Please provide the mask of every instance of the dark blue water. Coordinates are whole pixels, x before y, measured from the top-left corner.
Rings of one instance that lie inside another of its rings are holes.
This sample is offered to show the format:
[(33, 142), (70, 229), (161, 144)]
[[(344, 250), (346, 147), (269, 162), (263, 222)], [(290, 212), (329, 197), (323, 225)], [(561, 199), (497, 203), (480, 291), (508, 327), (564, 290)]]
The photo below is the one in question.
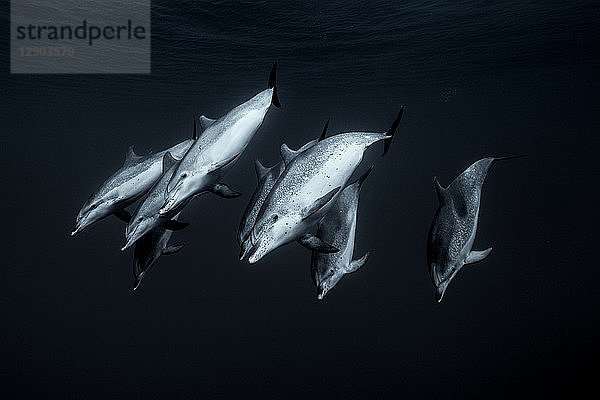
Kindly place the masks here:
[[(4, 233), (0, 289), (0, 310), (3, 317), (0, 389), (10, 398), (43, 397), (70, 398), (325, 397), (492, 398), (521, 397), (553, 393), (573, 395), (590, 388), (598, 368), (584, 366), (598, 357), (597, 234), (597, 163), (600, 102), (600, 6), (592, 1), (410, 2), (154, 2), (152, 18), (152, 75), (9, 75), (7, 40), (2, 48), (1, 100)], [(386, 130), (401, 105), (408, 107), (388, 156), (380, 158), (380, 147), (369, 151), (362, 168), (376, 164), (361, 194), (356, 254), (371, 251), (372, 257), (362, 270), (346, 278), (319, 303), (309, 276), (310, 253), (294, 243), (278, 250), (254, 266), (239, 263), (235, 231), (255, 183), (253, 158), (275, 164), (282, 141), (296, 147), (317, 136), (328, 117), (332, 133), (350, 129)], [(279, 61), (279, 95), (283, 108), (270, 110), (262, 127), (226, 182), (245, 196), (230, 201), (206, 195), (189, 204), (182, 216), (192, 226), (173, 235), (172, 243), (186, 242), (186, 248), (176, 255), (162, 258), (135, 294), (131, 290), (131, 253), (120, 254), (124, 225), (114, 218), (100, 222), (76, 238), (68, 237), (77, 211), (93, 190), (122, 163), (128, 144), (140, 152), (162, 149), (190, 135), (193, 115), (217, 117), (265, 87), (272, 61)], [(432, 177), (446, 184), (471, 163), (483, 156), (525, 154), (529, 157), (495, 165), (484, 186), (476, 248), (495, 247), (486, 261), (465, 268), (450, 286), (442, 304), (436, 304), (425, 261), (426, 236), (436, 205)], [(8, 28), (7, 8), (1, 19)]]

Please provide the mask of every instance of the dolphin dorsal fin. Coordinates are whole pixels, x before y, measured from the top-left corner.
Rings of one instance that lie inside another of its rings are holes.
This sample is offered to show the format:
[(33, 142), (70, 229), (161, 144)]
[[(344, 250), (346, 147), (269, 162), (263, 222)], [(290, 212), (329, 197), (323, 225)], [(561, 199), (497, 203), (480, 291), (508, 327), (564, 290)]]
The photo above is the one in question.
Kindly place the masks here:
[(126, 156), (124, 163), (125, 168), (126, 167), (131, 165), (140, 160), (144, 156), (140, 156), (135, 153), (132, 145), (131, 147), (130, 145), (127, 151)]
[(440, 203), (440, 204), (446, 202), (447, 194), (447, 189), (442, 187), (437, 178), (438, 177), (434, 177), (434, 184), (437, 196)]
[(284, 142), (281, 146), (280, 150), (280, 154), (283, 161), (286, 166), (295, 158), (299, 151), (295, 151), (291, 149)]
[(203, 115), (202, 115), (198, 118), (202, 132), (203, 131), (205, 130), (212, 125), (216, 121), (215, 119), (211, 119)]
[(163, 157), (162, 163), (163, 169), (163, 173), (167, 171), (174, 165), (178, 162), (178, 160), (174, 158), (170, 152), (166, 152)]
[(319, 137), (318, 141), (322, 141), (326, 136), (330, 119), (328, 119), (325, 124), (322, 132), (320, 137)]
[(262, 165), (262, 164), (257, 158), (255, 161), (255, 167), (256, 173), (258, 180), (260, 180), (269, 172), (270, 168), (268, 168)]

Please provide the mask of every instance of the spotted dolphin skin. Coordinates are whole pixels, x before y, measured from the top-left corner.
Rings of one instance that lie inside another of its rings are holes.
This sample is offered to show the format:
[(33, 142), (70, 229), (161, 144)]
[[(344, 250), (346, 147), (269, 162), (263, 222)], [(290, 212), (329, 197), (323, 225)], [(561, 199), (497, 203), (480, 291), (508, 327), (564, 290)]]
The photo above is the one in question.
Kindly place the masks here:
[(311, 275), (313, 282), (317, 288), (317, 297), (321, 300), (345, 275), (356, 271), (366, 263), (369, 253), (356, 260), (352, 260), (354, 249), (358, 206), (360, 191), (363, 183), (373, 168), (373, 166), (355, 182), (347, 186), (341, 193), (335, 203), (318, 225), (317, 236), (339, 249), (339, 252), (329, 254), (313, 251), (311, 261)]
[(276, 63), (271, 71), (268, 88), (262, 91), (246, 102), (236, 107), (220, 118), (214, 121), (204, 118), (201, 122), (206, 128), (202, 135), (190, 148), (173, 174), (167, 186), (167, 193), (165, 201), (160, 210), (160, 214), (167, 214), (178, 208), (182, 203), (196, 195), (210, 191), (224, 197), (235, 197), (231, 191), (223, 191), (223, 185), (215, 186), (226, 172), (240, 156), (262, 123), (265, 116), (271, 105), (280, 106), (277, 95), (276, 82)]
[(439, 206), (435, 214), (429, 233), (427, 252), (429, 271), (436, 290), (435, 297), (437, 301), (441, 301), (450, 282), (464, 265), (478, 262), (486, 258), (491, 251), (491, 247), (482, 251), (475, 251), (471, 249), (476, 235), (480, 204), (482, 185), (491, 166), (496, 161), (519, 157), (521, 156), (496, 158), (488, 157), (475, 162), (455, 179), (447, 188), (443, 188), (434, 177), (434, 182), (439, 202)]
[(128, 223), (130, 217), (124, 209), (141, 197), (153, 186), (163, 173), (162, 162), (164, 155), (168, 152), (177, 158), (182, 158), (196, 138), (196, 128), (192, 138), (184, 141), (168, 149), (146, 156), (140, 156), (135, 154), (132, 147), (128, 149), (124, 165), (103, 183), (97, 191), (93, 193), (78, 213), (75, 226), (71, 234), (73, 236), (91, 224), (113, 214)]
[[(173, 232), (161, 226), (158, 226), (146, 234), (137, 241), (134, 250), (134, 256), (133, 269), (134, 281), (133, 290), (137, 290), (142, 280), (150, 269), (157, 261), (161, 255), (168, 255), (176, 253), (184, 247), (184, 244), (168, 246), (168, 243)], [(173, 221), (177, 221), (178, 214), (173, 217)]]
[[(283, 160), (279, 163), (269, 168), (265, 167), (256, 159), (256, 172), (258, 180), (257, 186), (242, 217), (238, 233), (238, 242), (242, 248), (240, 256), (240, 260), (244, 259), (250, 247), (250, 241), (247, 240), (254, 226), (256, 219), (261, 207), (272, 188), (279, 177), (283, 172), (285, 168), (285, 163)], [(281, 154), (285, 154), (286, 159), (291, 160), (296, 156), (325, 138), (329, 121), (327, 121), (319, 139), (311, 140), (297, 150), (292, 150), (284, 143), (281, 147)]]
[(367, 132), (349, 132), (339, 134), (326, 138), (290, 160), (284, 160), (286, 165), (284, 171), (275, 184), (262, 205), (250, 236), (251, 245), (248, 254), (248, 262), (253, 264), (275, 249), (293, 241), (297, 241), (308, 249), (323, 252), (335, 252), (340, 250), (325, 242), (310, 232), (332, 206), (350, 177), (363, 158), (364, 151), (373, 144), (385, 140), (384, 153), (388, 150), (392, 137), (396, 130), (403, 113), (402, 108), (388, 131), (379, 133)]
[[(175, 159), (168, 151), (163, 158), (163, 174), (142, 200), (134, 212), (131, 219), (126, 228), (125, 232), (126, 242), (121, 250), (124, 251), (149, 232), (161, 226), (167, 229), (174, 230), (178, 230), (183, 228), (188, 225), (171, 219), (172, 215), (167, 215), (161, 216), (158, 211), (164, 202), (166, 187), (171, 175), (176, 168), (180, 160)], [(185, 205), (184, 203), (181, 208)]]

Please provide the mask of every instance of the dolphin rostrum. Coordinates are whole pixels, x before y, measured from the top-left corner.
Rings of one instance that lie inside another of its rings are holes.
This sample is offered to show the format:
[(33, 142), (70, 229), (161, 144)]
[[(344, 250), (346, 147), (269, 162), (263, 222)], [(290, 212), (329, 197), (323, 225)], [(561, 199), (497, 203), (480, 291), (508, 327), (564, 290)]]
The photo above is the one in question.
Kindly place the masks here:
[(436, 212), (429, 232), (427, 248), (427, 258), (430, 275), (436, 288), (436, 300), (440, 302), (450, 282), (464, 265), (478, 262), (486, 258), (491, 251), (491, 247), (482, 251), (475, 251), (471, 249), (476, 235), (480, 205), (481, 189), (490, 167), (496, 161), (508, 159), (516, 157), (504, 157), (500, 158), (488, 157), (475, 162), (456, 178), (447, 188), (443, 188), (435, 177), (434, 184), (439, 202), (439, 206)]
[[(134, 249), (134, 257), (133, 270), (134, 280), (133, 291), (138, 288), (143, 278), (150, 269), (162, 255), (168, 255), (176, 253), (184, 247), (184, 244), (176, 245), (168, 245), (169, 240), (173, 232), (161, 226), (158, 226), (138, 240)], [(173, 217), (173, 221), (177, 221), (178, 214)]]
[(365, 150), (374, 143), (385, 140), (384, 155), (387, 150), (403, 113), (402, 107), (389, 130), (381, 133), (365, 132), (350, 132), (338, 134), (324, 139), (292, 159), (286, 159), (286, 155), (282, 154), (285, 164), (285, 169), (266, 198), (258, 214), (255, 225), (249, 238), (251, 242), (248, 260), (251, 264), (256, 262), (276, 248), (296, 240), (308, 249), (324, 252), (337, 252), (337, 249), (309, 232), (328, 211), (354, 171), (361, 161)]
[(160, 214), (166, 214), (179, 207), (182, 203), (196, 195), (209, 191), (226, 198), (239, 196), (225, 185), (218, 182), (225, 173), (229, 169), (242, 153), (260, 126), (271, 104), (280, 107), (276, 86), (276, 62), (271, 71), (268, 88), (262, 91), (249, 100), (233, 109), (223, 116), (214, 121), (205, 118), (200, 122), (206, 128), (201, 136), (190, 148), (173, 174), (167, 186), (167, 194), (165, 202), (160, 210)]
[(168, 152), (179, 159), (186, 153), (191, 145), (198, 138), (194, 123), (194, 133), (192, 139), (188, 139), (168, 149), (145, 156), (140, 156), (135, 154), (131, 146), (128, 150), (124, 165), (103, 183), (97, 191), (93, 193), (78, 213), (75, 226), (71, 234), (73, 236), (91, 224), (113, 214), (125, 222), (129, 222), (130, 216), (124, 209), (141, 197), (149, 190), (160, 177), (163, 172), (162, 165), (163, 156)]
[[(126, 242), (121, 250), (124, 251), (149, 232), (160, 226), (170, 230), (177, 230), (182, 229), (189, 224), (170, 219), (174, 214), (161, 216), (158, 211), (164, 202), (165, 196), (165, 190), (171, 175), (176, 168), (180, 160), (176, 160), (168, 151), (163, 158), (163, 171), (165, 171), (161, 177), (141, 201), (132, 216), (126, 228), (125, 234)], [(186, 203), (182, 203), (180, 207), (176, 210), (175, 214), (181, 210)]]
[(319, 223), (317, 233), (318, 237), (340, 250), (338, 252), (329, 254), (315, 251), (312, 252), (311, 263), (311, 274), (313, 282), (317, 288), (318, 299), (322, 299), (342, 278), (346, 274), (355, 272), (366, 263), (369, 253), (364, 254), (360, 259), (352, 260), (354, 248), (358, 205), (360, 190), (364, 181), (372, 170), (373, 166), (355, 182), (344, 188), (335, 203)]
[[(242, 217), (238, 232), (238, 242), (242, 248), (240, 258), (241, 261), (245, 256), (250, 246), (250, 241), (247, 240), (255, 223), (259, 211), (267, 196), (277, 180), (285, 168), (285, 163), (283, 160), (279, 163), (269, 168), (263, 166), (257, 159), (255, 164), (258, 181), (257, 187), (254, 192), (248, 204)], [(320, 139), (311, 140), (297, 150), (292, 150), (284, 143), (281, 147), (281, 154), (285, 154), (285, 158), (290, 160), (307, 149), (311, 147), (324, 138), (328, 127), (329, 121), (327, 121), (322, 132)]]

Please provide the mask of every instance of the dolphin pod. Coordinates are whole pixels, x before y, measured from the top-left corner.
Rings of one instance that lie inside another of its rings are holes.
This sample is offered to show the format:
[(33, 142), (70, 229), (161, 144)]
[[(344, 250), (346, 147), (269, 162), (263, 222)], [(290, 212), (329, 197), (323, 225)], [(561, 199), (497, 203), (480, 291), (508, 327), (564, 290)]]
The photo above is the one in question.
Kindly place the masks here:
[[(311, 251), (310, 275), (317, 290), (317, 298), (321, 300), (347, 275), (360, 269), (369, 259), (369, 251), (354, 260), (355, 241), (357, 237), (359, 200), (362, 187), (373, 166), (350, 184), (350, 180), (359, 168), (366, 150), (376, 143), (383, 142), (383, 155), (387, 154), (404, 112), (403, 105), (386, 131), (351, 131), (328, 135), (328, 120), (320, 134), (296, 150), (290, 149), (285, 143), (280, 146), (280, 162), (268, 168), (256, 159), (257, 185), (243, 213), (237, 232), (237, 240), (241, 249), (239, 258), (254, 264), (284, 245), (295, 241)], [(267, 87), (217, 119), (212, 119), (203, 115), (194, 119), (193, 137), (162, 151), (144, 156), (135, 155), (132, 146), (128, 149), (124, 164), (91, 195), (79, 212), (71, 236), (75, 235), (94, 223), (113, 214), (126, 223), (123, 251), (134, 246), (133, 271), (135, 290), (161, 256), (177, 253), (184, 245), (168, 245), (173, 233), (189, 225), (179, 220), (182, 210), (198, 196), (210, 192), (228, 200), (242, 195), (223, 182), (261, 126), (271, 106), (281, 107), (277, 87), (277, 62), (270, 71)], [(441, 301), (449, 284), (463, 266), (483, 260), (490, 254), (492, 248), (480, 251), (472, 250), (477, 229), (482, 185), (493, 162), (515, 157), (488, 157), (475, 162), (445, 188), (434, 178), (439, 205), (430, 228), (427, 244), (427, 264), (435, 289), (435, 300)], [(139, 200), (132, 214), (125, 209)]]
[[(285, 168), (285, 164), (283, 160), (276, 165), (269, 168), (264, 167), (259, 160), (255, 160), (255, 165), (258, 182), (257, 188), (254, 192), (242, 217), (238, 233), (238, 242), (242, 248), (240, 258), (242, 261), (247, 253), (251, 244), (247, 239), (250, 235), (261, 207), (279, 177)], [(297, 150), (292, 150), (284, 143), (281, 147), (281, 154), (285, 154), (285, 158), (290, 160), (307, 149), (313, 146), (319, 141), (323, 140), (327, 132), (329, 121), (327, 121), (319, 139), (314, 139), (302, 146)]]
[(340, 250), (310, 232), (319, 222), (335, 202), (340, 192), (362, 160), (365, 150), (376, 142), (385, 141), (384, 154), (389, 150), (389, 145), (401, 119), (404, 109), (402, 108), (387, 132), (346, 132), (325, 138), (294, 157), (282, 152), (281, 156), (285, 165), (284, 171), (277, 180), (260, 209), (249, 238), (248, 261), (253, 264), (275, 249), (292, 241), (296, 241), (311, 250), (323, 252), (335, 252)]
[(129, 147), (123, 166), (104, 182), (90, 197), (78, 213), (75, 226), (71, 234), (73, 236), (95, 222), (113, 214), (128, 223), (130, 217), (123, 209), (132, 204), (146, 193), (163, 174), (162, 159), (167, 152), (181, 159), (195, 140), (195, 136), (163, 151), (145, 156), (139, 156), (134, 153), (133, 147)]

